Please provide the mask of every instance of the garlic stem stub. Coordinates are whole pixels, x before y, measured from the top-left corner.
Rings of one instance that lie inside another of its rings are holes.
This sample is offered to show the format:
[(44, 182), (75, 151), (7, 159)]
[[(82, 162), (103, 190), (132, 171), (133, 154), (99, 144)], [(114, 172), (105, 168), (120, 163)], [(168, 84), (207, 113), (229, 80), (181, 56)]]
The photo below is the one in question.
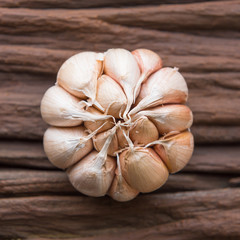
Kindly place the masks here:
[(192, 111), (185, 105), (188, 97), (188, 90), (185, 80), (176, 67), (164, 67), (160, 56), (151, 50), (145, 49), (137, 49), (132, 52), (124, 49), (108, 49), (105, 53), (98, 53), (89, 51), (78, 53), (64, 62), (58, 72), (56, 85), (49, 88), (44, 95), (41, 104), (41, 113), (43, 120), (51, 126), (45, 132), (43, 142), (45, 152), (50, 161), (59, 168), (66, 170), (69, 180), (78, 191), (88, 196), (99, 197), (107, 195), (119, 202), (125, 202), (135, 199), (139, 194), (152, 192), (159, 188), (167, 181), (169, 174), (178, 172), (187, 164), (192, 155), (194, 147), (194, 140), (190, 130), (193, 120)]

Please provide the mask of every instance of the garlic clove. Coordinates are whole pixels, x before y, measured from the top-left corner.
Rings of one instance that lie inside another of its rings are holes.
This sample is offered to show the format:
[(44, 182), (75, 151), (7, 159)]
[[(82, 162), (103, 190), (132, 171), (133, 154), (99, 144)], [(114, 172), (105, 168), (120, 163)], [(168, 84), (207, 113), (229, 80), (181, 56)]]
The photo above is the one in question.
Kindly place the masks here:
[(103, 67), (103, 60), (104, 56), (102, 53), (88, 52), (81, 52), (71, 57), (66, 61), (63, 64), (59, 70), (57, 76), (57, 84), (58, 84), (65, 89), (70, 93), (77, 97), (84, 99), (88, 98), (93, 104), (95, 101), (97, 86), (97, 78), (101, 75)]
[(146, 82), (142, 84), (141, 90), (137, 99), (136, 100), (136, 104), (134, 108), (130, 111), (129, 115), (132, 115), (144, 109), (151, 107), (157, 106), (161, 104), (170, 103), (184, 103), (187, 101), (188, 93), (188, 89), (185, 81), (182, 75), (179, 73), (177, 68), (165, 67), (152, 74)]
[(82, 120), (77, 118), (70, 118), (68, 117), (75, 113), (83, 110), (82, 107), (78, 105), (79, 99), (73, 96), (67, 92), (62, 88), (58, 86), (51, 86), (45, 93), (42, 99), (41, 104), (41, 114), (44, 121), (49, 124), (55, 126), (68, 127), (80, 125), (82, 122)]
[(67, 173), (69, 177), (70, 181), (77, 190), (87, 195), (96, 197), (105, 195), (110, 187), (114, 177), (114, 173), (116, 168), (116, 162), (114, 158), (107, 156), (107, 152), (109, 147), (116, 132), (116, 127), (114, 127), (105, 142), (100, 152), (93, 151), (88, 155), (81, 161), (69, 169)]
[(144, 193), (153, 191), (161, 187), (166, 181), (168, 177), (168, 171), (165, 165), (155, 151), (150, 148), (144, 148), (140, 147), (138, 148), (134, 148), (134, 150), (129, 149), (124, 151), (120, 155), (120, 161), (122, 174), (123, 176), (131, 187), (139, 191)]
[(89, 138), (85, 128), (82, 126), (79, 127), (65, 128), (52, 127), (48, 128), (44, 135), (43, 143), (45, 152), (47, 156), (51, 163), (59, 168), (64, 169), (72, 165), (81, 159), (90, 152), (93, 148), (92, 140)]
[(110, 77), (106, 75), (102, 75), (98, 80), (97, 87), (97, 92), (96, 99), (99, 104), (103, 107), (105, 113), (111, 115), (116, 118), (120, 118), (126, 107), (127, 101), (126, 97), (120, 85), (114, 80)]
[(134, 144), (147, 144), (158, 139), (159, 137), (158, 129), (156, 127), (147, 117), (143, 116), (136, 120), (135, 123), (131, 129), (129, 135)]
[(194, 147), (194, 140), (193, 136), (190, 131), (186, 131), (176, 135), (167, 137), (168, 138), (162, 138), (158, 141), (159, 143), (154, 146), (154, 149), (165, 163), (170, 173), (175, 173), (179, 171), (185, 167), (185, 166), (189, 161), (192, 155)]
[(140, 70), (138, 66), (137, 62), (132, 54), (128, 51), (124, 49), (110, 49), (105, 53), (104, 64), (104, 73), (111, 77), (121, 85), (126, 95), (127, 99), (127, 105), (123, 115), (123, 119), (127, 119), (127, 115), (129, 111), (134, 100), (134, 90), (140, 77)]
[(75, 126), (79, 125), (84, 121), (92, 121), (92, 122), (100, 120), (104, 120), (114, 118), (110, 115), (98, 114), (93, 114), (85, 110), (82, 104), (80, 104), (78, 99), (73, 96), (60, 87), (58, 86), (54, 86), (49, 88), (45, 94), (41, 102), (41, 110), (42, 118), (50, 125), (63, 127), (68, 126)]
[(128, 134), (129, 128), (125, 127), (120, 127), (122, 128), (118, 128), (116, 132), (118, 140), (119, 148), (121, 149), (125, 148), (129, 146), (128, 143), (128, 142), (125, 137), (123, 133), (124, 130), (125, 134)]
[[(94, 148), (99, 152), (103, 147), (106, 140), (109, 136), (111, 134), (112, 130), (110, 128), (110, 130), (103, 132), (100, 133), (94, 136), (93, 139)], [(115, 154), (114, 154), (118, 149), (118, 141), (117, 136), (115, 133), (112, 139), (108, 149), (107, 154), (111, 156), (115, 156)]]
[(120, 171), (116, 170), (115, 176), (113, 180), (112, 184), (108, 192), (108, 195), (112, 197), (115, 200), (120, 202), (124, 202), (129, 201), (135, 198), (139, 193), (140, 192), (136, 190), (129, 186), (129, 185), (123, 177), (119, 172)]
[(114, 158), (109, 156), (101, 157), (99, 153), (94, 150), (76, 164), (67, 170), (68, 177), (73, 186), (80, 192), (89, 196), (98, 197), (103, 196), (106, 194), (110, 187), (114, 177), (114, 173), (116, 168), (116, 162)]
[(141, 74), (140, 79), (139, 79), (134, 92), (134, 99), (136, 99), (137, 93), (138, 95), (142, 83), (153, 73), (162, 68), (162, 60), (159, 56), (159, 55), (152, 51), (147, 49), (137, 49), (132, 52), (132, 53), (136, 60), (141, 71)]
[[(84, 126), (88, 129), (93, 132), (94, 131), (101, 126), (103, 127), (98, 130), (98, 133), (100, 133), (107, 130), (111, 129), (115, 125), (112, 118), (109, 118), (104, 120), (86, 121), (84, 122)], [(86, 111), (92, 114), (96, 115), (100, 115), (104, 116), (104, 114), (100, 112), (100, 111), (93, 107), (89, 107)]]
[(137, 114), (133, 116), (133, 119), (137, 119), (142, 116), (146, 116), (147, 117), (154, 123), (158, 130), (161, 135), (166, 134), (172, 131), (176, 131), (180, 132), (190, 128), (193, 122), (193, 116), (191, 111), (187, 106), (178, 104), (174, 104), (172, 105), (168, 105), (155, 107), (153, 108), (138, 112)]

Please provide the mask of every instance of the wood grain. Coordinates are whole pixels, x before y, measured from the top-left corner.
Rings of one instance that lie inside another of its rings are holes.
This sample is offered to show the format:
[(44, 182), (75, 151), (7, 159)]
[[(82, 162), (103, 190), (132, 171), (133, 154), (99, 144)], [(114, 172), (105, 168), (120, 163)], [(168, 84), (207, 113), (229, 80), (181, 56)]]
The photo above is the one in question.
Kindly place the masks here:
[[(114, 0), (90, 1), (64, 0), (0, 0), (0, 227), (0, 239), (7, 240), (26, 239), (30, 240), (63, 239), (95, 239), (123, 239), (200, 240), (204, 239), (231, 240), (240, 239), (240, 110), (240, 51), (240, 2), (236, 0), (225, 1), (185, 0), (148, 0)], [(62, 63), (73, 54), (86, 50), (101, 51), (119, 47), (131, 50), (137, 48), (150, 48), (162, 57), (165, 66), (177, 66), (186, 79), (189, 89), (189, 99), (188, 103), (194, 114), (194, 123), (192, 129), (196, 145), (192, 159), (182, 172), (170, 176), (168, 182), (156, 192), (143, 195), (128, 203), (116, 203), (108, 197), (98, 198), (86, 197), (74, 190), (63, 171), (56, 169), (46, 158), (42, 145), (42, 137), (47, 125), (42, 121), (39, 109), (40, 102), (45, 90), (54, 84), (57, 72)]]
[(159, 239), (159, 235), (163, 239), (238, 239), (240, 236), (239, 226), (240, 222), (239, 208), (240, 204), (240, 189), (218, 189), (209, 191), (196, 191), (180, 193), (156, 194), (143, 195), (128, 203), (117, 203), (106, 197), (102, 198), (91, 198), (80, 196), (44, 196), (13, 198), (4, 198), (0, 199), (0, 220), (1, 228), (0, 237), (5, 238), (12, 236), (23, 238), (47, 238), (54, 237), (59, 239), (64, 238), (108, 239)]
[[(183, 73), (189, 86), (189, 101), (188, 103), (194, 114), (194, 124), (192, 129), (197, 143), (223, 143), (240, 142), (240, 111), (236, 111), (240, 103), (240, 87), (238, 79), (240, 77), (240, 73), (205, 73), (199, 74), (187, 73)], [(2, 127), (0, 129), (0, 138), (7, 138), (30, 139), (42, 139), (43, 134), (47, 127), (41, 118), (40, 109), (40, 103), (44, 93), (47, 89), (55, 83), (55, 76), (38, 74), (34, 75), (23, 73), (0, 73), (0, 77), (5, 80), (0, 83), (0, 123)], [(45, 65), (52, 66), (45, 62)]]
[[(196, 146), (194, 150), (193, 156), (188, 164), (183, 170), (185, 172), (216, 173), (231, 174), (240, 174), (240, 149), (239, 145), (231, 146), (223, 146)], [(48, 160), (43, 150), (42, 143), (37, 142), (11, 141), (0, 141), (0, 166), (11, 167), (17, 167), (48, 170), (46, 169), (52, 170), (56, 169)]]
[[(59, 170), (55, 171), (39, 170), (19, 169), (4, 168), (0, 170), (0, 196), (14, 197), (19, 196), (42, 195), (50, 194), (52, 195), (56, 194), (63, 195), (71, 194), (78, 195), (82, 195), (76, 191), (70, 183), (65, 172)], [(168, 180), (165, 185), (155, 192), (159, 193), (168, 192), (190, 191), (195, 190), (204, 190), (217, 189), (229, 187), (233, 187), (237, 186), (237, 182), (238, 178), (233, 178), (228, 175), (218, 175), (212, 176), (209, 174), (181, 173), (177, 173), (179, 174), (170, 175)]]
[[(16, 8), (20, 7), (25, 8), (62, 8), (66, 9), (71, 8), (77, 9), (75, 8), (81, 8), (104, 7), (110, 7), (115, 6), (113, 7), (133, 6), (151, 4), (178, 4), (189, 3), (202, 2), (206, 2), (206, 0), (148, 0), (147, 3), (143, 0), (117, 0), (113, 1), (109, 0), (100, 0), (102, 1), (92, 0), (85, 1), (73, 0), (70, 1), (66, 0), (50, 0), (52, 1), (43, 0), (0, 0), (0, 7)], [(209, 0), (212, 1), (221, 1), (219, 0)]]

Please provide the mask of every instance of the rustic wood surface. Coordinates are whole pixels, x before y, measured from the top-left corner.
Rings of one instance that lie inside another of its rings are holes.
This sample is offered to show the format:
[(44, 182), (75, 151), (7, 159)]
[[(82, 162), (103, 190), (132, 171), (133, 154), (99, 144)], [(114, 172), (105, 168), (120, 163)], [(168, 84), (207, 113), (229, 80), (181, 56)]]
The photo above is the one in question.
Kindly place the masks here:
[[(69, 1), (52, 0), (0, 0), (0, 239), (32, 239), (36, 240), (57, 239), (159, 239), (165, 240), (216, 239), (240, 239), (240, 50), (240, 1), (236, 0), (209, 1), (203, 0), (135, 0)], [(42, 136), (48, 125), (41, 120), (39, 105), (44, 92), (55, 83), (56, 74), (63, 61), (73, 54), (85, 50), (104, 51), (112, 47), (121, 47), (131, 50), (142, 47), (154, 50), (163, 58), (164, 65), (179, 67), (188, 84), (190, 94), (188, 103), (194, 114), (194, 123), (192, 129), (195, 138), (196, 146), (192, 159), (182, 172), (170, 176), (168, 182), (160, 189), (150, 194), (142, 194), (129, 203), (116, 203), (108, 197), (98, 198), (89, 198), (79, 193), (71, 186), (65, 173), (57, 169), (47, 160), (42, 147)]]

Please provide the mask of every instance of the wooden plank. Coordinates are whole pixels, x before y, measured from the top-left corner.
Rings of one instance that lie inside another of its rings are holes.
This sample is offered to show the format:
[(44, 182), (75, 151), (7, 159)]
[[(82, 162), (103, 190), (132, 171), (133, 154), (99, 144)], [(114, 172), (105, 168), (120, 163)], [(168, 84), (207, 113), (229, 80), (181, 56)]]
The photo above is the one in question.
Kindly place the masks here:
[[(234, 146), (195, 146), (194, 152), (192, 158), (188, 164), (183, 170), (185, 172), (202, 172), (211, 173), (240, 174), (240, 147), (237, 145)], [(42, 143), (36, 142), (28, 142), (0, 141), (0, 166), (13, 167), (35, 168), (38, 169), (56, 169), (47, 159), (43, 150)]]
[[(75, 54), (82, 51), (82, 48), (77, 51), (69, 50), (60, 50), (35, 47), (28, 47), (20, 45), (1, 45), (0, 60), (0, 71), (7, 72), (19, 72), (30, 73), (55, 74), (66, 59)], [(208, 47), (208, 54), (200, 56), (191, 54), (186, 50), (187, 46), (184, 46), (184, 53), (181, 55), (171, 55), (175, 52), (170, 53), (168, 49), (168, 53), (160, 53), (164, 62), (164, 66), (173, 66), (180, 67), (182, 72), (198, 73), (207, 72), (211, 73), (214, 72), (240, 72), (238, 67), (240, 62), (238, 52), (236, 53), (237, 45), (232, 50), (236, 56), (212, 56), (213, 52), (210, 50), (211, 46)], [(86, 45), (85, 50), (93, 50), (91, 46), (88, 49)], [(110, 47), (106, 45), (103, 51)], [(162, 51), (159, 48), (156, 52)], [(172, 43), (169, 47), (174, 47)], [(240, 46), (239, 42), (235, 43)], [(133, 50), (131, 46), (130, 50)], [(100, 49), (96, 50), (100, 52)]]
[(219, 145), (217, 146), (203, 146), (195, 147), (192, 159), (190, 161), (184, 170), (185, 171), (190, 171), (188, 172), (195, 171), (193, 172), (223, 173), (238, 173), (239, 175), (240, 169), (240, 147), (237, 145), (233, 146), (229, 146)]
[[(62, 195), (71, 194), (80, 194), (73, 187), (69, 181), (65, 172), (61, 171), (32, 170), (28, 169), (20, 169), (2, 168), (0, 171), (0, 196), (11, 196), (24, 195), (28, 196), (33, 195), (58, 194)], [(161, 193), (168, 192), (190, 191), (195, 190), (206, 190), (236, 186), (236, 178), (234, 181), (230, 176), (220, 175), (216, 175), (187, 173), (177, 173), (179, 174), (170, 175), (168, 180), (165, 185), (155, 192)]]
[(56, 169), (47, 159), (43, 149), (42, 143), (37, 142), (9, 141), (1, 141), (0, 144), (0, 166), (17, 167), (31, 168), (46, 169)]
[[(84, 1), (74, 0), (69, 1), (65, 0), (62, 1), (58, 0), (53, 0), (49, 1), (45, 0), (13, 0), (15, 1), (9, 0), (1, 0), (0, 3), (0, 7), (17, 8), (21, 7), (24, 8), (62, 8), (66, 9), (71, 8), (77, 9), (76, 8), (109, 7), (120, 7), (131, 6), (144, 5), (149, 4), (147, 5), (160, 4), (182, 4), (187, 3), (204, 2), (207, 0), (148, 0), (147, 3), (145, 1), (141, 0), (117, 0), (113, 1), (109, 0), (103, 0), (99, 1), (95, 0)], [(222, 1), (220, 0), (209, 0), (212, 1)]]
[(240, 236), (240, 231), (239, 227), (240, 221), (240, 189), (219, 189), (208, 191), (196, 191), (180, 193), (156, 194), (152, 194), (143, 195), (128, 203), (117, 203), (108, 198), (91, 198), (79, 196), (44, 196), (13, 198), (4, 198), (0, 199), (0, 219), (1, 229), (0, 236), (3, 238), (19, 237), (20, 238), (48, 238), (59, 239), (64, 238), (109, 239), (159, 239), (159, 235), (163, 239), (173, 240), (180, 239), (238, 239)]
[[(74, 29), (85, 26), (90, 23), (90, 28), (93, 22), (99, 22), (100, 19), (104, 22), (100, 29), (106, 23), (131, 27), (143, 27), (151, 29), (170, 30), (184, 30), (209, 29), (207, 30), (216, 29), (239, 30), (240, 28), (238, 23), (240, 18), (239, 10), (240, 5), (238, 0), (229, 1), (210, 2), (191, 4), (167, 5), (120, 8), (111, 8), (72, 10), (44, 9), (46, 10), (18, 9), (10, 9), (4, 8), (0, 9), (1, 14), (0, 17), (2, 21), (0, 30), (14, 33), (12, 32), (28, 31), (33, 32), (42, 31), (43, 27), (46, 30), (54, 31), (53, 26), (58, 26), (59, 27), (58, 31), (67, 27), (69, 29)], [(30, 25), (28, 21), (29, 17), (32, 20)], [(136, 21), (132, 21), (133, 14)], [(11, 29), (8, 27), (14, 27), (15, 25), (16, 29)], [(77, 22), (82, 24), (77, 27)], [(46, 20), (49, 24), (43, 24)], [(15, 17), (12, 19), (9, 17)]]
[[(194, 118), (194, 122), (193, 131), (195, 136), (196, 142), (200, 143), (213, 142), (230, 142), (239, 141), (240, 137), (239, 125), (240, 121), (240, 112), (236, 110), (240, 104), (240, 88), (239, 81), (240, 73), (203, 73), (199, 74), (187, 73), (183, 73), (187, 81), (189, 88), (189, 107), (193, 110)], [(35, 72), (36, 76), (31, 74), (21, 73), (5, 73), (1, 72), (0, 77), (5, 80), (0, 82), (0, 123), (2, 127), (0, 129), (0, 137), (5, 138), (41, 139), (47, 125), (42, 121), (39, 108), (41, 99), (46, 90), (55, 83), (55, 76), (51, 75), (40, 75)], [(206, 125), (216, 125), (210, 127)]]

